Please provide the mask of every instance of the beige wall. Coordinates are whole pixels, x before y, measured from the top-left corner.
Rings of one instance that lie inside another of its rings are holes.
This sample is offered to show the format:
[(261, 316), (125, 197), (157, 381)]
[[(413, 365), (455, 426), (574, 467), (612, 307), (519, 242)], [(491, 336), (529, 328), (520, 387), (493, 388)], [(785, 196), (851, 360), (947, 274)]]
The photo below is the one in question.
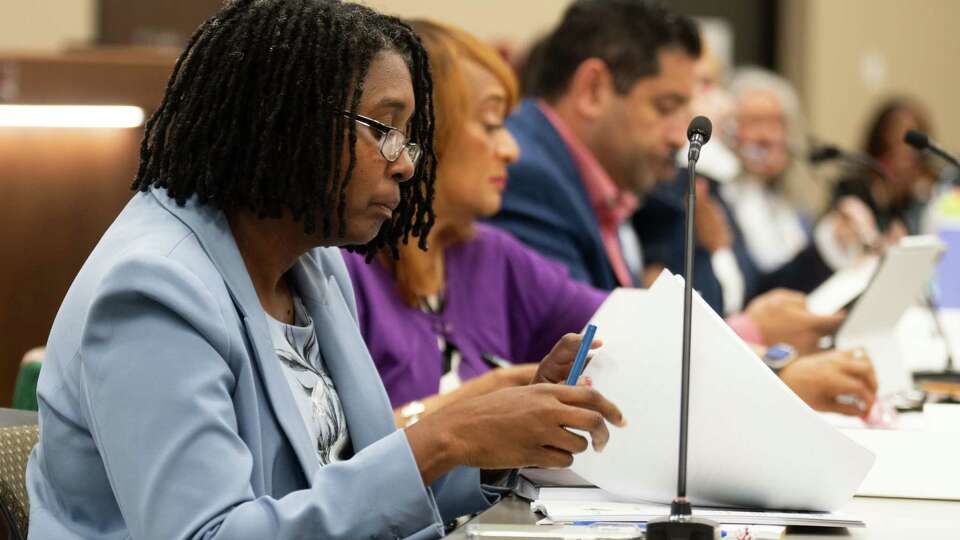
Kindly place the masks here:
[(52, 50), (79, 43), (85, 44), (92, 40), (95, 34), (94, 11), (94, 0), (0, 0), (0, 49), (11, 50)]
[(551, 28), (560, 18), (570, 0), (363, 0), (365, 4), (383, 11), (405, 17), (428, 17), (459, 26), (485, 39), (509, 41), (521, 46)]
[[(360, 0), (364, 3), (383, 11), (406, 17), (430, 17), (460, 26), (484, 38), (509, 41), (521, 45), (545, 31), (557, 22), (571, 0)], [(92, 39), (95, 33), (95, 0), (0, 0), (0, 49), (15, 50), (49, 50)]]
[(887, 96), (905, 94), (917, 98), (929, 108), (938, 139), (948, 148), (960, 149), (960, 41), (956, 35), (956, 24), (960, 19), (960, 0), (783, 0), (780, 53), (785, 72), (798, 86), (805, 105), (812, 134), (851, 147), (860, 147), (865, 125), (876, 106)]

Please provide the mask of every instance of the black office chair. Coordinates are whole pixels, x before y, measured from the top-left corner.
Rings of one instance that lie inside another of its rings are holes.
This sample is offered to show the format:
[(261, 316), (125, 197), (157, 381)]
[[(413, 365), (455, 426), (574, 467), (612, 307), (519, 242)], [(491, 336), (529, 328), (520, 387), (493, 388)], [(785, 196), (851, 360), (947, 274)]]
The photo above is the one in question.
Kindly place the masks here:
[(36, 413), (9, 409), (0, 409), (0, 513), (7, 528), (8, 536), (11, 540), (26, 540), (28, 531), (29, 501), (27, 494), (25, 476), (28, 457), (39, 437)]

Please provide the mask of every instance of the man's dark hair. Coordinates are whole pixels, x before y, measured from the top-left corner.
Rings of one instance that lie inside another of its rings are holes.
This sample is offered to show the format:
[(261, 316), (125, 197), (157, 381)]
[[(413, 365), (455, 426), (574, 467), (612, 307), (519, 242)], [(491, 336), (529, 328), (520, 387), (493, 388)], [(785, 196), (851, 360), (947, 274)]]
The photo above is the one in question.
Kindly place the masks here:
[(659, 74), (658, 52), (665, 48), (677, 48), (696, 58), (701, 54), (701, 43), (698, 29), (691, 19), (671, 12), (655, 2), (646, 0), (578, 0), (568, 8), (559, 24), (537, 47), (526, 67), (532, 71), (521, 76), (530, 95), (550, 100), (556, 99), (566, 90), (575, 71), (582, 62), (590, 58), (600, 58), (610, 69), (616, 91), (624, 95), (639, 79)]
[(401, 184), (401, 203), (370, 244), (352, 249), (372, 255), (384, 247), (396, 256), (398, 240), (407, 241), (411, 232), (425, 248), (426, 235), (435, 219), (432, 207), (436, 161), (433, 149), (433, 119), (432, 85), (426, 53), (416, 34), (403, 22), (360, 5), (331, 0), (233, 0), (198, 28), (176, 63), (159, 108), (146, 125), (137, 176), (132, 187), (144, 191), (153, 186), (161, 187), (182, 206), (191, 197), (225, 211), (246, 208), (263, 218), (288, 215), (303, 222), (306, 234), (320, 230), (325, 237), (343, 236), (346, 229), (346, 192), (355, 164), (356, 123), (341, 113), (356, 111), (372, 58), (381, 51), (393, 50), (402, 55), (410, 69), (416, 108), (410, 123), (410, 137), (424, 149), (413, 180)]

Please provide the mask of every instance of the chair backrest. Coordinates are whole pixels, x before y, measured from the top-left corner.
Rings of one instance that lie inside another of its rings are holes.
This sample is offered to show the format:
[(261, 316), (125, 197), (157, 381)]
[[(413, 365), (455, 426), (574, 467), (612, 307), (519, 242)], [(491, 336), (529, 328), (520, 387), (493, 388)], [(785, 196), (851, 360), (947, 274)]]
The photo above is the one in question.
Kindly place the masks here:
[(25, 476), (28, 456), (38, 440), (38, 426), (35, 424), (6, 427), (0, 427), (0, 508), (8, 526), (11, 539), (23, 540), (27, 539), (29, 508)]

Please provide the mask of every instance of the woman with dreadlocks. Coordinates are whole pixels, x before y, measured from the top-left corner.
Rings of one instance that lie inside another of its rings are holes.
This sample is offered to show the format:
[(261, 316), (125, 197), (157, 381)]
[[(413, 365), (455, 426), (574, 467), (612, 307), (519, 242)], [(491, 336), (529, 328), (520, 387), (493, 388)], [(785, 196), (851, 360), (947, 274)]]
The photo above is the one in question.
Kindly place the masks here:
[[(427, 238), (434, 218), (431, 206), (434, 176), (432, 84), (424, 47), (407, 25), (361, 6), (329, 0), (235, 0), (198, 28), (175, 66), (162, 103), (146, 127), (134, 197), (104, 235), (69, 289), (52, 329), (38, 391), (41, 438), (28, 463), (31, 538), (243, 539), (439, 537), (448, 519), (485, 508), (498, 497), (495, 488), (481, 484), (480, 469), (496, 470), (528, 465), (565, 466), (588, 442), (565, 427), (589, 431), (594, 446), (602, 449), (609, 436), (604, 419), (622, 426), (620, 411), (592, 388), (542, 384), (505, 389), (454, 404), (403, 430), (395, 429), (389, 402), (357, 327), (353, 291), (337, 245), (352, 245), (360, 253), (396, 252), (399, 241)], [(547, 381), (568, 370), (579, 339), (567, 335), (544, 357), (534, 381)]]

